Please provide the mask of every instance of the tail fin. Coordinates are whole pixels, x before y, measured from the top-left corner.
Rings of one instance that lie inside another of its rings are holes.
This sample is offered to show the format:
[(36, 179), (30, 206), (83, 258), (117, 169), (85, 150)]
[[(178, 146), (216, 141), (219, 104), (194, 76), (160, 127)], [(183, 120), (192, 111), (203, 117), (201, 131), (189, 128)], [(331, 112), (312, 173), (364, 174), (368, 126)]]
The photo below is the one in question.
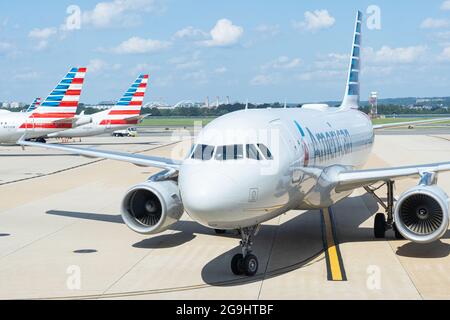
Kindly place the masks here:
[(39, 97), (37, 98), (33, 101), (33, 102), (28, 108), (25, 112), (29, 113), (34, 111), (35, 110), (40, 106), (41, 102), (41, 98)]
[(362, 24), (362, 19), (363, 15), (361, 11), (358, 11), (357, 14), (353, 41), (352, 50), (349, 68), (347, 84), (344, 99), (340, 108), (343, 110), (354, 109), (358, 109), (360, 100), (360, 81), (359, 81), (361, 66), (361, 46)]
[(137, 124), (139, 119), (146, 91), (148, 85), (149, 75), (140, 75), (136, 80), (124, 94), (114, 107), (112, 107), (107, 115), (107, 119), (104, 119), (100, 124), (120, 125), (124, 125)]
[(51, 93), (35, 111), (32, 117), (38, 118), (40, 117), (58, 119), (73, 118), (76, 114), (77, 109), (84, 82), (85, 75), (87, 70), (86, 68), (72, 68)]

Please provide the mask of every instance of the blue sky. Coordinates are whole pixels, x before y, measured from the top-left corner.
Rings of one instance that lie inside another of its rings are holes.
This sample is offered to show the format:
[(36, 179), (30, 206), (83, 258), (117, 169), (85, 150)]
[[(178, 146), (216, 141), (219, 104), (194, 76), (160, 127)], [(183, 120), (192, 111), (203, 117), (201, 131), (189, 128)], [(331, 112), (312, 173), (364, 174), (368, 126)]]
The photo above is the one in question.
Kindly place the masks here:
[[(450, 1), (311, 1), (258, 1), (164, 0), (46, 1), (34, 2), (18, 0), (0, 3), (0, 66), (3, 76), (0, 80), (0, 101), (16, 101), (31, 102), (34, 97), (46, 95), (71, 66), (89, 66), (82, 102), (90, 103), (117, 99), (139, 73), (148, 72), (151, 76), (151, 91), (146, 101), (162, 99), (170, 104), (184, 99), (202, 101), (207, 97), (230, 96), (232, 100), (263, 102), (279, 101), (306, 102), (340, 100), (343, 94), (356, 10), (366, 11), (373, 4), (380, 10), (380, 29), (366, 26), (363, 32), (363, 58), (362, 91), (364, 98), (372, 91), (380, 91), (380, 97), (431, 96), (450, 96)], [(67, 13), (67, 8), (74, 4), (81, 10), (79, 17)]]

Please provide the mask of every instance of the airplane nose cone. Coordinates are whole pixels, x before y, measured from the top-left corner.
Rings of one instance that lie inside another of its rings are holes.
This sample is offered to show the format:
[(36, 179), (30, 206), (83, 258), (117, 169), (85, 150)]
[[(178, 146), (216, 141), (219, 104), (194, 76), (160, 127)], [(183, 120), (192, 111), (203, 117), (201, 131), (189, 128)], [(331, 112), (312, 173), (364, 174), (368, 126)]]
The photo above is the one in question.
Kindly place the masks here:
[(237, 199), (233, 199), (236, 192), (236, 186), (232, 179), (222, 174), (201, 168), (196, 169), (192, 168), (186, 168), (180, 171), (179, 183), (181, 195), (185, 209), (192, 219), (208, 227), (216, 227), (230, 216), (237, 205)]

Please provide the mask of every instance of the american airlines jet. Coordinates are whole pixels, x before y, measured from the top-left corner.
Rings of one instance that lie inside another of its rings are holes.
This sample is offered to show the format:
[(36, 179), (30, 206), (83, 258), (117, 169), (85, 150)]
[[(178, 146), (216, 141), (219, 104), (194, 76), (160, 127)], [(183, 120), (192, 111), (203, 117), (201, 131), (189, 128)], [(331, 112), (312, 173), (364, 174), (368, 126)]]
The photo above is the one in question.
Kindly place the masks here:
[[(212, 122), (201, 131), (191, 153), (183, 162), (149, 156), (54, 145), (44, 145), (22, 141), (21, 145), (43, 147), (91, 157), (96, 157), (128, 162), (136, 165), (160, 168), (165, 170), (146, 181), (131, 188), (124, 198), (122, 206), (122, 216), (125, 223), (136, 232), (150, 235), (163, 232), (179, 221), (183, 213), (187, 212), (193, 220), (211, 229), (240, 230), (242, 252), (235, 255), (231, 262), (231, 269), (237, 275), (254, 276), (258, 270), (258, 259), (252, 252), (252, 244), (261, 224), (291, 210), (311, 210), (327, 208), (350, 196), (355, 189), (362, 188), (375, 195), (373, 185), (383, 182), (387, 187), (387, 200), (377, 199), (387, 211), (376, 215), (374, 232), (376, 238), (383, 238), (387, 230), (394, 229), (398, 237), (402, 236), (416, 243), (428, 243), (440, 239), (449, 227), (449, 196), (437, 185), (439, 172), (450, 171), (450, 162), (368, 170), (361, 169), (368, 159), (374, 142), (374, 129), (369, 118), (358, 110), (360, 94), (360, 64), (362, 13), (358, 11), (345, 96), (340, 107), (334, 108), (323, 105), (307, 105), (300, 109), (245, 110), (225, 115)], [(393, 191), (395, 181), (407, 177), (418, 177), (417, 186), (405, 192), (395, 201)]]
[(41, 98), (39, 97), (35, 99), (25, 112), (32, 112), (38, 108), (40, 106), (41, 102)]
[[(27, 109), (22, 111), (23, 112), (31, 112), (35, 110), (40, 104), (41, 102), (41, 98), (36, 98), (30, 105)], [(7, 110), (0, 110), (0, 113), (7, 113), (11, 114), (11, 111)]]
[(0, 143), (16, 143), (22, 136), (26, 139), (38, 139), (50, 133), (72, 128), (75, 122), (75, 116), (83, 86), (85, 76), (86, 72), (86, 68), (72, 68), (45, 100), (34, 110), (30, 112), (14, 113), (0, 113)]
[(80, 117), (80, 120), (90, 120), (90, 123), (79, 126), (75, 128), (49, 134), (48, 137), (52, 138), (59, 137), (65, 137), (69, 138), (94, 136), (106, 133), (111, 133), (117, 130), (124, 129), (137, 124), (143, 117), (140, 115), (148, 83), (149, 75), (140, 75), (136, 80), (124, 94), (121, 99), (117, 102), (115, 106), (110, 109), (91, 115), (87, 115)]

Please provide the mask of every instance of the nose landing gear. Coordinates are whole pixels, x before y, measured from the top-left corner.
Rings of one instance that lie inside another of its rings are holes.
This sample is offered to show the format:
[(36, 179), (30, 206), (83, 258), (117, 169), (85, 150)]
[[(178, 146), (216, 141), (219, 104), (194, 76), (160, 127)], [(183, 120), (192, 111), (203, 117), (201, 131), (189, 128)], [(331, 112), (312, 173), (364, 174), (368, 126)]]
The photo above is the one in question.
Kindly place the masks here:
[(242, 240), (240, 243), (242, 250), (242, 254), (238, 254), (234, 256), (231, 262), (231, 266), (232, 272), (236, 275), (245, 275), (251, 277), (256, 275), (259, 267), (259, 263), (257, 257), (250, 252), (252, 252), (251, 248), (253, 244), (252, 238), (257, 235), (260, 225), (252, 227), (244, 228), (240, 229), (241, 233)]

